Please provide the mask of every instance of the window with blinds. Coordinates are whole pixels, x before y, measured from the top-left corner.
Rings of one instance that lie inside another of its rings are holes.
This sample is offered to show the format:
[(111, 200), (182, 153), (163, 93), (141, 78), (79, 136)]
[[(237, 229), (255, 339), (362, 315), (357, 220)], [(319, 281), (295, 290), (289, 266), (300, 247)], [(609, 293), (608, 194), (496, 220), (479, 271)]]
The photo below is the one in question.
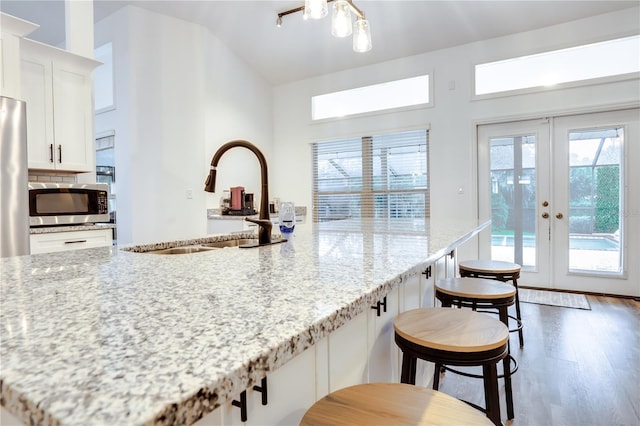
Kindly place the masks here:
[(349, 218), (429, 218), (428, 140), (428, 130), (418, 130), (313, 143), (313, 185), (314, 221), (319, 222)]

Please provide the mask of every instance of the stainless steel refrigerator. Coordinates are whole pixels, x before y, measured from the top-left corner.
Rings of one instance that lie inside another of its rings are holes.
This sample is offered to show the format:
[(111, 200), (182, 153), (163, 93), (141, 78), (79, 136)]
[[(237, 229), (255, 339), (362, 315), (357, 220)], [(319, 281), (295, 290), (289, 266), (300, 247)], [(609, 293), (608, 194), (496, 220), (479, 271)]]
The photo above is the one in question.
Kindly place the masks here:
[(26, 125), (26, 102), (0, 96), (0, 257), (26, 255), (30, 253), (29, 230), (28, 180)]

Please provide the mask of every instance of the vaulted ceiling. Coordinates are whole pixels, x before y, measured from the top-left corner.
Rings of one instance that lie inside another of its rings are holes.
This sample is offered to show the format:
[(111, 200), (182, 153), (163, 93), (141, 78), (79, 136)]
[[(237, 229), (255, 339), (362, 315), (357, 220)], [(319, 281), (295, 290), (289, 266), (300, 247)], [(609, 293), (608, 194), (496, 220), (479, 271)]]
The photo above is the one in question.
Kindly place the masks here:
[[(374, 48), (366, 53), (354, 53), (351, 47), (351, 38), (337, 39), (330, 35), (330, 16), (320, 20), (303, 21), (301, 12), (285, 16), (281, 28), (275, 26), (277, 13), (303, 5), (304, 1), (246, 1), (110, 0), (94, 0), (94, 14), (96, 22), (122, 7), (131, 5), (203, 25), (274, 85), (463, 44), (544, 27), (640, 5), (640, 1), (575, 1), (513, 0), (481, 1), (391, 0), (354, 0), (355, 5), (362, 9), (370, 23)], [(29, 37), (43, 42), (56, 45), (64, 42), (64, 0), (1, 0), (0, 11), (37, 23), (42, 26)]]

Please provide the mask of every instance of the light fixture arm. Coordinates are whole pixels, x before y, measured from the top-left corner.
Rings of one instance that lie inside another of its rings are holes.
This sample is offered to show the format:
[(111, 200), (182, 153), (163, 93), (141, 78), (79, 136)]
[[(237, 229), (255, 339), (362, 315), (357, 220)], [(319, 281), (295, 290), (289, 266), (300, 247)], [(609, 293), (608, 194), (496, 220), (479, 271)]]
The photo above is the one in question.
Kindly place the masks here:
[[(364, 12), (355, 5), (352, 0), (346, 0), (350, 7), (353, 13), (357, 15), (359, 19), (365, 19)], [(296, 8), (277, 13), (279, 23), (283, 17), (290, 14), (304, 11), (304, 5)], [(327, 3), (333, 2), (335, 0), (327, 0)]]
[[(366, 19), (363, 11), (356, 6), (353, 2), (352, 0), (346, 0), (350, 7), (353, 13), (357, 15), (359, 19)], [(330, 1), (334, 1), (332, 0), (327, 0)]]

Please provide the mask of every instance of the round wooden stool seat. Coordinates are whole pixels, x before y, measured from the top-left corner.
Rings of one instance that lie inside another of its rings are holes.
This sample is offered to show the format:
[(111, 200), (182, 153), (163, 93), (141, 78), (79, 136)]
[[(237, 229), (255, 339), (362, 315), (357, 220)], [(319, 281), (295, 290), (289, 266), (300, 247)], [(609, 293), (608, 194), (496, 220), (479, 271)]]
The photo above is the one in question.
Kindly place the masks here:
[(510, 332), (518, 332), (520, 347), (524, 346), (523, 326), (518, 291), (518, 285), (517, 280), (520, 278), (521, 266), (515, 263), (493, 260), (467, 260), (459, 262), (458, 266), (460, 277), (466, 277), (481, 278), (497, 280), (503, 282), (511, 282), (515, 288), (516, 292), (515, 297), (515, 306), (516, 314), (514, 318), (517, 322), (517, 327), (510, 329)]
[[(498, 393), (497, 363), (508, 355), (508, 327), (500, 321), (487, 315), (470, 310), (439, 308), (422, 308), (403, 312), (394, 319), (395, 340), (403, 355), (401, 378), (402, 383), (415, 384), (417, 359), (434, 362), (436, 369), (433, 380), (433, 389), (437, 391), (439, 384), (439, 370), (444, 365), (469, 366), (482, 366), (483, 373), (486, 415), (496, 424), (501, 424)], [(510, 375), (507, 368), (505, 372), (505, 381), (510, 381)]]
[(435, 290), (443, 295), (448, 296), (457, 300), (474, 300), (478, 303), (495, 303), (511, 305), (514, 303), (516, 291), (513, 286), (505, 283), (490, 279), (472, 278), (448, 278), (450, 279), (438, 280), (435, 285)]
[(305, 414), (299, 425), (378, 425), (383, 426), (392, 425), (463, 425), (467, 424), (482, 425), (492, 425), (491, 421), (482, 412), (459, 400), (441, 392), (406, 384), (390, 383), (374, 383), (353, 386), (335, 391), (315, 403)]
[[(435, 285), (435, 296), (441, 303), (444, 308), (453, 306), (470, 308), (479, 312), (497, 313), (501, 322), (509, 327), (508, 307), (514, 304), (516, 291), (513, 285), (490, 279), (463, 277), (465, 278), (451, 278), (437, 281)], [(514, 411), (513, 398), (510, 380), (505, 380), (505, 392), (507, 407), (507, 415), (508, 419), (514, 418)], [(518, 367), (516, 360), (509, 354), (503, 361), (505, 369), (509, 370), (510, 375), (514, 374)], [(481, 378), (482, 376), (445, 367), (449, 371), (469, 377)], [(503, 373), (499, 378), (505, 377)]]
[(476, 260), (467, 260), (459, 262), (458, 266), (460, 270), (482, 274), (487, 274), (492, 276), (499, 275), (515, 275), (519, 276), (521, 270), (521, 266), (517, 264), (505, 261), (487, 260), (478, 259)]

